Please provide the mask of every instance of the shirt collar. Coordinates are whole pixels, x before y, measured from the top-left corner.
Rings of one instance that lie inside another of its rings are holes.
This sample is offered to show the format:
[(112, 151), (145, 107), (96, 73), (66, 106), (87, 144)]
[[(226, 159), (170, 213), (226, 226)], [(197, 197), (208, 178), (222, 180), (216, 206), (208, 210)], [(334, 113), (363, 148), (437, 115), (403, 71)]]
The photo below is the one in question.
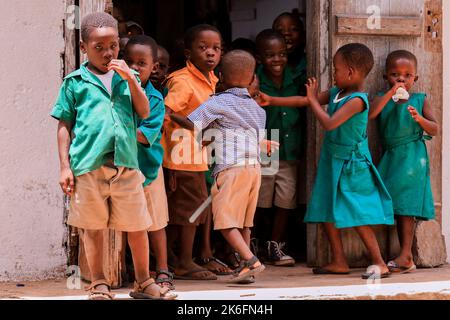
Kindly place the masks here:
[[(80, 69), (80, 73), (83, 80), (91, 83), (102, 88), (107, 91), (103, 84), (98, 77), (95, 76), (95, 74), (88, 70), (87, 66), (88, 62), (89, 61), (86, 61), (81, 64)], [(112, 80), (112, 84), (111, 86), (113, 91), (114, 88), (119, 82), (124, 81), (117, 72), (115, 72)]]
[(215, 75), (213, 71), (212, 70), (209, 74), (209, 77), (211, 82), (209, 82), (206, 78), (201, 72), (191, 61), (187, 60), (186, 64), (187, 66), (188, 71), (190, 72), (196, 77), (206, 83), (215, 90), (216, 85), (218, 81), (218, 79)]
[[(290, 67), (286, 65), (283, 75), (283, 81), (281, 89), (287, 88), (289, 86), (294, 84), (293, 74), (291, 69)], [(260, 82), (265, 84), (278, 90), (278, 88), (273, 82), (266, 74), (264, 71), (263, 65), (260, 65), (257, 70), (257, 72)]]
[(215, 94), (218, 95), (226, 93), (229, 93), (234, 95), (238, 97), (245, 98), (252, 98), (250, 94), (249, 93), (247, 88), (242, 88), (235, 87), (228, 89), (220, 93)]

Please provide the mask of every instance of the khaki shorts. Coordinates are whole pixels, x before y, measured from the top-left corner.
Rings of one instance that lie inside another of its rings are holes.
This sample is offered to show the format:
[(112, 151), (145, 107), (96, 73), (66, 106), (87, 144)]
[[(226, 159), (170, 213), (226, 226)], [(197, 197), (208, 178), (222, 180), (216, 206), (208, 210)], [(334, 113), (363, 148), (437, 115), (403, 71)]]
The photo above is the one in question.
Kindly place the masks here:
[(248, 165), (246, 166), (229, 168), (219, 173), (216, 179), (216, 183), (212, 187), (211, 191), (212, 199), (212, 206), (214, 226), (214, 230), (219, 230), (235, 228), (241, 229), (245, 227), (249, 228), (253, 226), (253, 221), (255, 213), (259, 189), (261, 182), (261, 170), (259, 165)]
[(120, 167), (115, 167), (103, 166), (96, 170), (82, 175), (75, 178), (75, 189), (70, 204), (70, 211), (67, 224), (80, 228), (88, 230), (100, 230), (109, 228), (114, 230), (128, 232), (134, 232), (146, 230), (150, 227), (152, 221), (148, 213), (147, 206), (143, 189), (144, 176), (139, 170)]
[(156, 231), (163, 229), (167, 226), (169, 219), (167, 199), (164, 182), (164, 177), (162, 168), (160, 168), (158, 172), (157, 178), (144, 188), (144, 191), (147, 202), (148, 211), (153, 222), (152, 226), (147, 230), (151, 232)]
[(270, 208), (274, 205), (277, 207), (285, 209), (297, 209), (297, 190), (299, 161), (279, 161), (279, 171), (274, 175), (266, 175), (262, 177), (261, 187), (258, 200), (258, 207), (263, 208)]
[(208, 196), (205, 174), (203, 171), (197, 172), (175, 170), (164, 168), (164, 176), (169, 212), (169, 225), (190, 226), (197, 226), (206, 222), (209, 210), (205, 209), (196, 220), (192, 224), (189, 220), (199, 207), (207, 200)]

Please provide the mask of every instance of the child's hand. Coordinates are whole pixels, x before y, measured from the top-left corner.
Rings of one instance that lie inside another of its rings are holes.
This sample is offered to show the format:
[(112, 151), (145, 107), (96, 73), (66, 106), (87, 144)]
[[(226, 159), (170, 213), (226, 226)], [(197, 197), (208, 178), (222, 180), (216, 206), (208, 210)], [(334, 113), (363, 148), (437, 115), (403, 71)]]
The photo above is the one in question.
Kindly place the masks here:
[(307, 97), (310, 102), (314, 100), (317, 100), (318, 90), (318, 84), (316, 79), (314, 78), (310, 78), (306, 81), (308, 82), (305, 84), (307, 91)]
[(134, 78), (134, 75), (124, 60), (112, 60), (108, 66), (108, 71), (113, 70), (117, 72), (124, 80), (130, 80)]
[(269, 140), (263, 139), (260, 144), (261, 152), (265, 153), (266, 154), (270, 157), (272, 153), (277, 151), (278, 149), (279, 151), (280, 143), (275, 141)]
[(409, 106), (408, 109), (408, 110), (410, 113), (412, 118), (418, 123), (420, 123), (422, 121), (422, 117), (413, 106)]
[(59, 183), (64, 194), (70, 196), (73, 194), (74, 190), (75, 183), (74, 182), (74, 176), (71, 170), (72, 169), (62, 169), (60, 175), (60, 181)]
[(396, 82), (389, 91), (389, 94), (393, 96), (397, 94), (396, 93), (399, 88), (404, 88), (406, 90), (405, 84), (402, 82)]
[(260, 91), (258, 96), (253, 99), (262, 107), (265, 107), (270, 105), (270, 96)]

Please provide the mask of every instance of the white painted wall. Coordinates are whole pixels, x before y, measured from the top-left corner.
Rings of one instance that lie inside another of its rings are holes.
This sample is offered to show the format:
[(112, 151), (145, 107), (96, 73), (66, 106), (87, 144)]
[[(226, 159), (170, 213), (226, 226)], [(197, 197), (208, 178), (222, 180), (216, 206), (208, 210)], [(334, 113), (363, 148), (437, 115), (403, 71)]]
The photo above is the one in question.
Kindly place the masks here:
[(0, 42), (1, 48), (0, 71), (1, 114), (0, 119), (0, 281), (13, 280), (35, 280), (60, 275), (66, 262), (64, 251), (62, 246), (63, 234), (62, 199), (58, 184), (59, 166), (57, 158), (56, 133), (56, 122), (48, 116), (54, 102), (61, 79), (61, 64), (60, 53), (64, 48), (62, 29), (62, 21), (64, 14), (63, 0), (18, 0), (14, 1), (0, 0)]
[(443, 57), (444, 61), (443, 68), (443, 127), (442, 166), (443, 173), (442, 182), (442, 230), (446, 240), (447, 256), (448, 262), (450, 262), (450, 184), (450, 1), (443, 1)]
[[(304, 8), (303, 4), (305, 0), (276, 0), (278, 1), (270, 0), (232, 0), (231, 3), (232, 18), (233, 16), (233, 12), (237, 12), (241, 18), (237, 21), (232, 21), (232, 36), (233, 40), (240, 37), (249, 38), (254, 40), (257, 34), (264, 29), (271, 28), (273, 20), (281, 13), (286, 11), (290, 12), (295, 8)], [(256, 19), (246, 20), (244, 17), (252, 14), (250, 13), (256, 8)]]

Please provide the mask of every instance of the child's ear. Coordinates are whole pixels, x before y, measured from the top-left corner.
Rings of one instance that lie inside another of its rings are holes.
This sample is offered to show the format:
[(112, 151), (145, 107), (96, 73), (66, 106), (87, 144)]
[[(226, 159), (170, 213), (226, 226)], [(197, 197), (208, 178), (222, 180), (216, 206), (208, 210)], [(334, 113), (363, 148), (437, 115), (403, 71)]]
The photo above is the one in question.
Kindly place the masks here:
[(414, 80), (414, 82), (417, 82), (419, 78), (419, 77), (417, 74)]
[(86, 49), (86, 45), (81, 39), (80, 42), (80, 49), (84, 55), (85, 53), (86, 55), (87, 50)]
[(354, 68), (350, 66), (348, 70), (349, 79), (355, 74), (355, 70)]
[(184, 52), (185, 57), (188, 61), (190, 58), (191, 54), (191, 50), (187, 49), (185, 49)]

